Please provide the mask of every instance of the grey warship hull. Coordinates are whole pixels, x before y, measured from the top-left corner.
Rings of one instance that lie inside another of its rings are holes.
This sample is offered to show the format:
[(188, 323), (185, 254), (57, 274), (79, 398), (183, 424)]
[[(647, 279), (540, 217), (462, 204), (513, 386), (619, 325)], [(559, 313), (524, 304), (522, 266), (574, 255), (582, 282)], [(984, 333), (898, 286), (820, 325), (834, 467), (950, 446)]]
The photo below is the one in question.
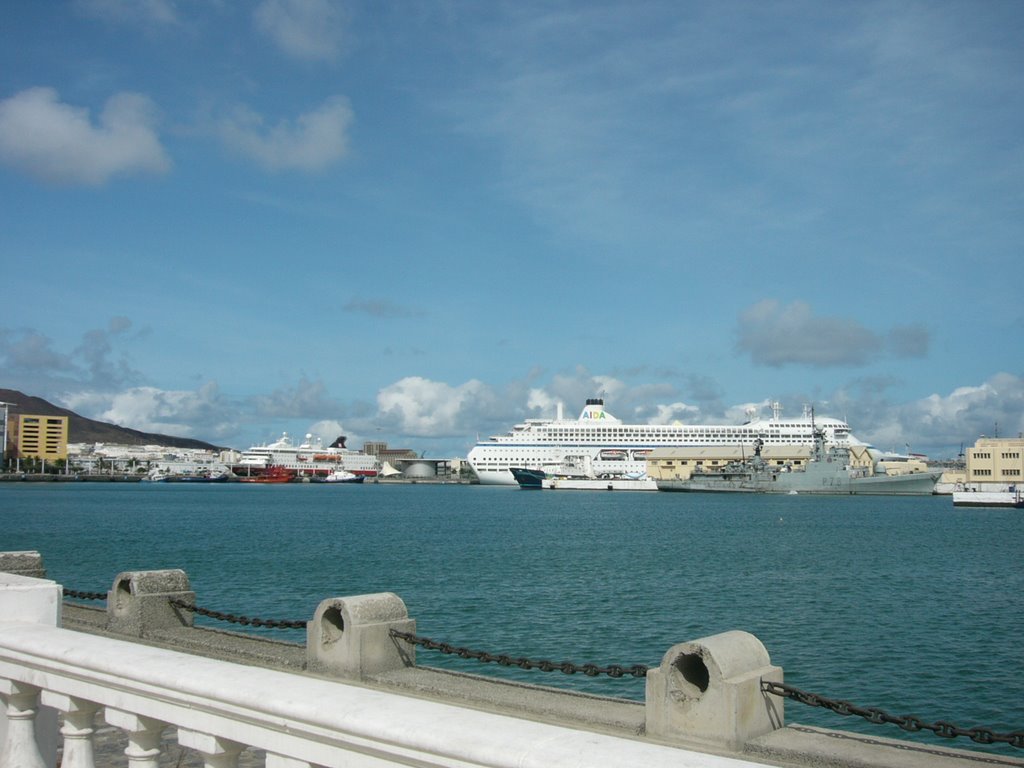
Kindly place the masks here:
[(817, 477), (808, 476), (809, 471), (799, 472), (751, 474), (739, 477), (734, 473), (696, 475), (690, 480), (657, 480), (658, 491), (709, 492), (816, 495), (932, 495), (940, 473), (919, 473), (910, 475), (886, 476), (849, 477), (839, 473)]
[(813, 459), (802, 468), (787, 468), (769, 465), (758, 456), (746, 461), (732, 462), (722, 467), (695, 471), (689, 479), (657, 479), (657, 489), (667, 491), (838, 495), (932, 495), (941, 472), (916, 472), (901, 474), (872, 473), (865, 467), (855, 467), (850, 464), (848, 451), (837, 446), (827, 450), (818, 442)]

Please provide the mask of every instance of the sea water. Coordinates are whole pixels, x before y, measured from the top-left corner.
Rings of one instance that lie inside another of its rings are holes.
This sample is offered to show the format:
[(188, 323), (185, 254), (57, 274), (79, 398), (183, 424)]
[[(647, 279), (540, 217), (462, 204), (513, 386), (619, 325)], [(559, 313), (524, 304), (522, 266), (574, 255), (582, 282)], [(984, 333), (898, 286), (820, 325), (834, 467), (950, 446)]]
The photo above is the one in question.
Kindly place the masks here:
[[(121, 571), (180, 568), (187, 572), (199, 607), (268, 619), (309, 619), (324, 598), (389, 591), (402, 597), (421, 635), (471, 649), (560, 662), (657, 666), (670, 646), (736, 628), (758, 636), (790, 686), (898, 714), (951, 722), (960, 727), (987, 726), (1000, 733), (1024, 729), (1024, 561), (1021, 556), (1024, 515), (1018, 510), (953, 508), (950, 497), (830, 497), (555, 491), (455, 485), (325, 485), (5, 483), (0, 486), (0, 550), (39, 550), (50, 577), (71, 590), (105, 593)], [(637, 700), (644, 696), (643, 680), (505, 668), (419, 649), (417, 663)], [(787, 701), (787, 721), (897, 738), (916, 738), (899, 730)], [(1021, 750), (919, 734), (917, 740), (1021, 757)], [(268, 634), (290, 642), (305, 642), (302, 630), (253, 630), (217, 622), (217, 627)]]

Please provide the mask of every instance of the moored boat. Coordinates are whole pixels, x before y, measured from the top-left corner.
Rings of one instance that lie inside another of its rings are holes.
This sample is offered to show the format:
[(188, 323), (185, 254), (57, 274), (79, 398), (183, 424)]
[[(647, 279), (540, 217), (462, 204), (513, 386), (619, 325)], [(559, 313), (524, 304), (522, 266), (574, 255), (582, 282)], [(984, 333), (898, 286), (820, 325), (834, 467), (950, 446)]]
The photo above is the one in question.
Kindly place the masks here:
[(655, 491), (657, 487), (654, 480), (641, 473), (618, 474), (606, 473), (597, 476), (590, 470), (591, 462), (589, 456), (566, 456), (566, 461), (561, 464), (535, 468), (512, 467), (510, 470), (521, 489), (562, 490), (602, 490)]
[(956, 490), (952, 493), (954, 506), (969, 507), (1007, 507), (1024, 509), (1024, 491), (1016, 486), (1011, 486), (1005, 491), (979, 491), (970, 489), (964, 490)]
[(358, 475), (342, 470), (335, 470), (323, 478), (322, 482), (336, 484), (356, 484), (364, 482), (366, 476)]
[(495, 435), (477, 443), (468, 454), (468, 460), (481, 484), (502, 485), (518, 484), (510, 468), (542, 468), (546, 465), (560, 463), (571, 455), (586, 455), (590, 461), (593, 473), (618, 475), (639, 474), (647, 472), (646, 459), (651, 450), (662, 448), (740, 445), (751, 445), (759, 439), (769, 444), (812, 443), (815, 424), (821, 429), (827, 442), (839, 446), (857, 446), (874, 451), (851, 435), (849, 426), (843, 421), (832, 418), (820, 418), (815, 422), (808, 407), (799, 418), (782, 418), (780, 404), (772, 402), (772, 417), (758, 418), (756, 408), (748, 409), (749, 421), (739, 425), (627, 424), (605, 410), (603, 398), (588, 399), (578, 419), (563, 419), (560, 405), (555, 419), (528, 419), (503, 435)]
[(822, 433), (817, 430), (810, 460), (800, 467), (780, 467), (766, 462), (761, 456), (761, 445), (755, 442), (753, 458), (731, 461), (720, 467), (698, 467), (688, 478), (656, 479), (657, 489), (665, 491), (688, 492), (711, 492), (807, 495), (932, 495), (941, 473), (937, 471), (909, 472), (901, 474), (890, 474), (878, 466), (876, 470), (851, 464), (849, 448), (837, 446), (826, 447)]
[(654, 491), (659, 490), (653, 478), (645, 477), (609, 476), (586, 478), (552, 478), (545, 481), (542, 485), (543, 489), (558, 490), (587, 490), (610, 491)]
[(175, 472), (165, 467), (156, 467), (148, 472), (142, 479), (147, 482), (164, 483), (217, 483), (226, 482), (232, 477), (226, 468), (212, 469), (207, 468), (196, 470)]
[(283, 433), (281, 438), (268, 445), (251, 446), (232, 467), (234, 474), (242, 478), (262, 474), (271, 466), (284, 467), (300, 478), (324, 478), (336, 471), (343, 471), (365, 477), (376, 477), (380, 468), (377, 458), (364, 452), (348, 449), (345, 445), (346, 437), (340, 436), (329, 446), (325, 447), (320, 439), (309, 433), (301, 444), (295, 445), (287, 433)]

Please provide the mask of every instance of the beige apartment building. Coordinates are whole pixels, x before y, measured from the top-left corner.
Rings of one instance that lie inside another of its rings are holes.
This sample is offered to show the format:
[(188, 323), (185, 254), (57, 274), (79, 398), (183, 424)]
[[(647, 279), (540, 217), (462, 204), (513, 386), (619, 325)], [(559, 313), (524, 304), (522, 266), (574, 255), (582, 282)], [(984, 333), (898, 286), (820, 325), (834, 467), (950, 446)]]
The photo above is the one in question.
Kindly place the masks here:
[(66, 460), (68, 452), (69, 418), (65, 416), (56, 416), (20, 414), (12, 417), (10, 427), (12, 431), (10, 441), (15, 449), (15, 456), (22, 459), (33, 458), (49, 461)]
[(998, 438), (980, 437), (974, 446), (966, 450), (966, 481), (970, 486), (987, 487), (1001, 486), (1006, 487), (1024, 482), (1024, 438)]

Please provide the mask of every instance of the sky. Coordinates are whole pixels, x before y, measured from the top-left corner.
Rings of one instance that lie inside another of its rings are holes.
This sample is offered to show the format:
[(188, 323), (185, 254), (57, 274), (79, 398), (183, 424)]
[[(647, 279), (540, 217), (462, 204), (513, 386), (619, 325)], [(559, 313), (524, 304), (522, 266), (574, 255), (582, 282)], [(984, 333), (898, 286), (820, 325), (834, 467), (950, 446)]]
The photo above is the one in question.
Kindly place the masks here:
[(1017, 436), (1024, 430), (1024, 7), (1018, 0), (851, 2), (429, 0), (12, 0), (0, 9), (0, 384), (103, 421), (242, 449), (289, 434), (347, 435), (350, 448), (371, 440), (441, 458), (465, 456), (478, 438), (505, 431), (524, 418), (577, 414), (588, 397), (603, 397), (610, 414), (635, 423), (741, 423), (747, 410), (778, 401), (794, 417), (806, 406), (848, 421), (856, 437), (885, 449), (951, 459), (982, 435)]

